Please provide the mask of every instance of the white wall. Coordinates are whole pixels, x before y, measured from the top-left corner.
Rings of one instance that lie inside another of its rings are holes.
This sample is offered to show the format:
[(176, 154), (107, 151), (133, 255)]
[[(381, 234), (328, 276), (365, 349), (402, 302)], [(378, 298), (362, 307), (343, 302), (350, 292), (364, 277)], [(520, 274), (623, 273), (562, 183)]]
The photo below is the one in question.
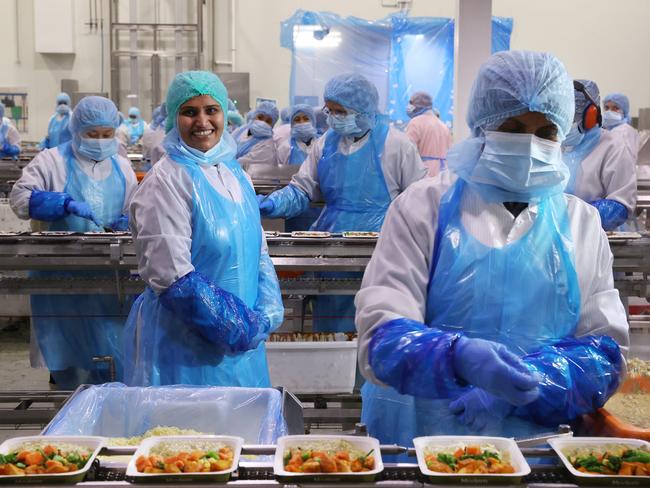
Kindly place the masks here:
[[(514, 17), (513, 49), (549, 50), (562, 59), (573, 76), (592, 78), (598, 82), (602, 92), (621, 91), (630, 96), (633, 116), (642, 107), (650, 107), (650, 32), (647, 24), (650, 20), (650, 0), (546, 0), (542, 2), (527, 0), (493, 0), (494, 14)], [(97, 91), (101, 90), (100, 67), (100, 37), (98, 33), (90, 33), (85, 25), (88, 15), (88, 1), (75, 0), (76, 55), (34, 53), (33, 0), (0, 0), (0, 15), (3, 27), (0, 31), (0, 88), (27, 87), (29, 92), (30, 116), (29, 132), (23, 137), (27, 140), (39, 140), (44, 136), (49, 118), (54, 109), (54, 99), (60, 88), (60, 80), (66, 78), (79, 79), (80, 91)], [(291, 16), (296, 9), (331, 11), (344, 16), (352, 15), (368, 19), (377, 19), (397, 10), (381, 7), (381, 0), (236, 0), (236, 37), (235, 70), (251, 72), (251, 99), (261, 96), (278, 99), (281, 105), (287, 104), (291, 53), (279, 46), (280, 22)], [(230, 58), (229, 0), (215, 0), (215, 58), (221, 60)], [(454, 17), (455, 0), (414, 0), (413, 16)], [(108, 27), (105, 23), (105, 88), (109, 87)], [(206, 68), (212, 67), (211, 54), (212, 31), (206, 28)], [(20, 64), (16, 61), (15, 3), (18, 3)], [(100, 0), (107, 18), (108, 0)], [(173, 0), (159, 0), (161, 5), (171, 4)]]

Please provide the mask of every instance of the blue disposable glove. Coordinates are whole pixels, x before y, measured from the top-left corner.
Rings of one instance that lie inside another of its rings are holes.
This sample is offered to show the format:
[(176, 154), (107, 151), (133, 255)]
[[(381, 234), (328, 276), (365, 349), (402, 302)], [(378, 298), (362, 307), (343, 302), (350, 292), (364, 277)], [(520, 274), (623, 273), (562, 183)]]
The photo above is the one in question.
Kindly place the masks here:
[(530, 371), (524, 362), (504, 345), (491, 341), (463, 336), (455, 343), (453, 364), (456, 375), (465, 381), (517, 406), (525, 405), (536, 400), (540, 393), (538, 384), (542, 380), (539, 375)]
[(49, 136), (46, 136), (39, 144), (39, 149), (42, 150), (49, 148)]
[(78, 201), (70, 200), (66, 202), (65, 208), (68, 212), (72, 214), (91, 221), (97, 226), (102, 227), (98, 220), (95, 216), (89, 204), (85, 202)]
[(479, 433), (488, 426), (498, 426), (502, 420), (509, 416), (514, 411), (515, 407), (507, 402), (490, 394), (479, 388), (473, 388), (449, 404), (449, 408), (452, 413), (458, 416), (459, 420), (477, 433)]
[(615, 229), (624, 223), (628, 217), (628, 211), (626, 207), (618, 201), (607, 199), (602, 199), (595, 201), (589, 203), (599, 211), (602, 226), (605, 231), (610, 231)]
[(2, 147), (2, 153), (7, 156), (15, 156), (19, 154), (20, 152), (20, 147), (17, 145), (13, 145), (7, 142), (5, 142)]
[(260, 203), (260, 211), (262, 215), (275, 218), (279, 217), (286, 218), (291, 218), (299, 215), (309, 208), (310, 200), (309, 196), (300, 188), (290, 183), (285, 188), (271, 193), (264, 202), (264, 209)]
[(259, 206), (260, 214), (264, 216), (268, 216), (273, 212), (274, 206), (273, 202), (269, 198), (270, 195), (256, 195), (257, 201)]
[(52, 192), (36, 190), (32, 190), (29, 202), (29, 215), (32, 219), (50, 222), (61, 219), (67, 216), (66, 203), (72, 200), (69, 194), (62, 192)]
[(161, 304), (189, 326), (193, 328), (207, 340), (219, 347), (226, 353), (233, 354), (256, 348), (262, 340), (267, 339), (271, 326), (269, 320), (265, 314), (252, 310), (238, 297), (218, 287), (210, 280), (199, 272), (194, 271), (187, 274), (175, 282), (160, 295)]
[(111, 223), (108, 227), (114, 231), (124, 231), (128, 230), (129, 226), (129, 220), (127, 216), (123, 215), (121, 215), (117, 220)]

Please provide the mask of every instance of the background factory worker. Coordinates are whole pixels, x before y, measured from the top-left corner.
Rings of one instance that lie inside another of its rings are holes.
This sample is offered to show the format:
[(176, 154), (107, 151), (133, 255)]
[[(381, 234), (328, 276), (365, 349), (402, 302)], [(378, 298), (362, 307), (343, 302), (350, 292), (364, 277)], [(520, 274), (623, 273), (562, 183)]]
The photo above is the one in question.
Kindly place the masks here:
[(4, 117), (5, 111), (5, 105), (0, 102), (0, 157), (14, 157), (19, 155), (21, 151), (20, 142), (21, 144), (21, 138), (19, 132), (11, 123), (9, 119)]
[(639, 133), (635, 128), (630, 125), (631, 119), (629, 112), (629, 101), (628, 97), (621, 93), (612, 93), (603, 98), (604, 111), (603, 114), (603, 127), (622, 138), (628, 150), (631, 154), (636, 164), (638, 159), (639, 145)]
[(271, 102), (263, 101), (258, 104), (252, 115), (252, 119), (237, 141), (237, 149), (236, 158), (242, 167), (247, 171), (251, 165), (261, 164), (274, 165), (278, 164), (277, 152), (275, 143), (273, 139), (273, 128), (277, 121), (279, 116), (277, 106)]
[(164, 103), (155, 108), (152, 115), (152, 121), (150, 125), (145, 128), (142, 138), (143, 158), (150, 161), (152, 165), (159, 161), (164, 154), (164, 149), (162, 143), (165, 136), (165, 123), (167, 115), (166, 104)]
[(572, 127), (563, 144), (564, 152), (563, 158), (572, 173), (566, 191), (577, 196), (590, 203), (598, 209), (604, 230), (613, 230), (625, 222), (635, 211), (637, 196), (636, 161), (621, 138), (600, 127), (601, 122), (599, 89), (595, 82), (588, 80), (574, 80), (575, 102), (575, 115)]
[(327, 119), (327, 115), (324, 113), (323, 108), (317, 108), (314, 110), (315, 118), (315, 124), (317, 131), (317, 137), (321, 136), (328, 130)]
[(359, 367), (368, 381), (363, 388), (362, 420), (379, 442), (409, 445), (417, 435), (458, 434), (521, 436), (547, 430), (603, 405), (618, 386), (629, 340), (627, 319), (612, 277), (612, 254), (594, 208), (578, 198), (561, 193), (569, 174), (562, 160), (560, 144), (571, 127), (574, 111), (572, 82), (560, 60), (547, 53), (504, 51), (497, 53), (481, 66), (471, 94), (467, 120), (474, 136), (453, 147), (448, 154), (449, 171), (415, 184), (392, 203), (356, 300), (359, 335)]
[[(412, 183), (424, 177), (426, 172), (415, 147), (402, 132), (389, 127), (387, 118), (378, 112), (378, 93), (374, 85), (359, 74), (344, 74), (332, 78), (325, 86), (324, 95), (330, 130), (314, 144), (307, 158), (288, 186), (271, 194), (268, 198), (260, 198), (260, 212), (265, 216), (291, 218), (304, 212), (312, 201), (324, 200), (325, 206), (311, 230), (336, 232), (347, 231), (379, 231), (390, 202)], [(314, 308), (314, 327), (316, 331), (354, 331), (354, 305), (351, 297), (333, 297), (320, 295), (317, 299)]]
[(187, 384), (270, 387), (264, 340), (283, 321), (283, 309), (278, 281), (264, 240), (259, 213), (252, 184), (234, 158), (236, 146), (226, 128), (227, 90), (216, 74), (204, 71), (190, 71), (176, 75), (167, 92), (166, 156), (152, 168), (133, 197), (130, 210), (132, 231), (139, 263), (139, 273), (148, 286), (135, 303), (128, 318), (125, 335), (125, 382), (132, 385)]
[[(77, 105), (69, 123), (72, 140), (56, 147), (42, 151), (24, 168), (22, 176), (13, 187), (10, 197), (11, 207), (19, 218), (48, 222), (50, 231), (103, 231), (106, 226), (116, 230), (126, 230), (128, 226), (126, 215), (129, 199), (138, 184), (129, 161), (117, 154), (119, 144), (114, 134), (119, 124), (119, 113), (113, 102), (103, 97), (91, 96), (82, 99)], [(117, 296), (103, 294), (99, 295), (32, 295), (31, 300), (33, 326), (44, 358), (53, 378), (60, 389), (72, 389), (82, 383), (101, 383), (111, 380), (107, 364), (92, 363), (93, 356), (112, 356), (115, 363), (118, 382), (122, 379), (122, 335), (125, 316), (131, 303), (121, 303)], [(38, 272), (37, 276), (50, 277), (80, 276), (114, 278), (114, 272)]]
[(41, 148), (46, 149), (55, 147), (62, 143), (69, 141), (71, 137), (68, 127), (71, 115), (71, 101), (69, 95), (64, 92), (60, 92), (56, 98), (56, 113), (50, 119), (48, 126), (48, 131), (47, 135), (41, 143)]
[(241, 114), (238, 110), (234, 102), (229, 99), (228, 101), (227, 128), (228, 132), (233, 133), (236, 129), (240, 127), (244, 124), (244, 120)]
[(291, 117), (292, 107), (284, 107), (280, 112), (280, 124), (274, 128), (273, 133), (273, 138), (277, 148), (278, 147), (286, 142), (291, 136)]
[(137, 144), (141, 139), (144, 134), (144, 132), (148, 125), (141, 117), (139, 108), (135, 107), (131, 107), (128, 112), (128, 116), (120, 128), (120, 133), (119, 135), (124, 145), (128, 146)]
[(408, 116), (412, 119), (408, 124), (405, 131), (410, 140), (415, 144), (424, 163), (428, 168), (428, 176), (434, 176), (440, 172), (441, 164), (445, 159), (447, 152), (453, 143), (449, 128), (433, 113), (432, 100), (431, 96), (425, 92), (416, 92), (411, 96), (407, 110)]

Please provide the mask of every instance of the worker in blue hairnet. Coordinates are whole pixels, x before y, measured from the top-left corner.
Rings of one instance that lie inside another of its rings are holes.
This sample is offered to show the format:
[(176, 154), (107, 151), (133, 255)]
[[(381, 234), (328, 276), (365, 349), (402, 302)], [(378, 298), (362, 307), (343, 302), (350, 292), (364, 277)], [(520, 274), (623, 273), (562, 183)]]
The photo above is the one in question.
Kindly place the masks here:
[(631, 124), (630, 109), (630, 105), (628, 97), (621, 93), (612, 93), (603, 98), (604, 111), (602, 116), (604, 128), (617, 135), (623, 140), (626, 148), (636, 163), (638, 161), (639, 143), (639, 133)]
[(636, 169), (636, 159), (631, 153), (621, 138), (611, 132), (601, 128), (600, 102), (599, 88), (595, 82), (588, 80), (574, 80), (575, 102), (575, 114), (572, 127), (563, 144), (563, 158), (570, 170), (571, 175), (565, 191), (579, 197), (597, 207), (603, 228), (607, 231), (612, 231), (627, 221), (628, 217), (632, 217), (635, 211), (637, 196)]
[(150, 162), (149, 168), (160, 160), (164, 154), (164, 149), (162, 143), (165, 136), (165, 124), (167, 116), (166, 105), (164, 102), (157, 107), (153, 111), (151, 124), (145, 128), (142, 138), (143, 158)]
[(52, 148), (70, 140), (72, 137), (68, 128), (69, 123), (72, 112), (71, 109), (71, 99), (67, 93), (61, 91), (56, 98), (56, 113), (50, 119), (48, 126), (48, 133), (40, 145), (42, 149)]
[(570, 172), (562, 161), (561, 144), (570, 129), (574, 114), (573, 84), (560, 60), (547, 53), (505, 51), (495, 54), (482, 65), (471, 92), (467, 120), (473, 136), (453, 146), (448, 154), (449, 171), (414, 184), (392, 203), (356, 299), (359, 336), (359, 367), (368, 382), (363, 386), (362, 418), (371, 434), (382, 442), (410, 446), (415, 436), (445, 434), (524, 436), (547, 430), (601, 407), (617, 388), (625, 367), (624, 355), (629, 343), (627, 319), (612, 277), (612, 254), (594, 208), (576, 197), (562, 193)]
[(322, 136), (329, 128), (327, 120), (327, 116), (324, 112), (322, 108), (318, 108), (314, 110), (315, 118), (315, 126), (317, 130), (317, 137)]
[(227, 90), (217, 75), (204, 71), (190, 71), (176, 75), (168, 90), (165, 146), (166, 154), (151, 170), (132, 199), (130, 211), (132, 232), (138, 259), (138, 272), (148, 287), (134, 304), (127, 322), (125, 336), (125, 383), (132, 385), (156, 385), (179, 384), (270, 387), (264, 341), (283, 321), (283, 309), (278, 280), (266, 246), (254, 190), (249, 179), (235, 159), (236, 145), (227, 130)]
[(259, 102), (252, 114), (252, 118), (251, 122), (247, 124), (242, 132), (238, 134), (236, 159), (246, 171), (250, 171), (250, 167), (254, 165), (265, 165), (278, 166), (278, 161), (277, 150), (275, 142), (273, 139), (273, 129), (278, 119), (279, 115), (277, 107), (274, 103), (267, 101)]
[[(278, 149), (288, 141), (291, 135), (291, 112), (293, 107), (284, 107), (280, 112), (280, 124), (276, 126), (273, 130), (273, 138)], [(280, 160), (280, 164), (284, 164)]]
[[(424, 177), (426, 172), (416, 148), (402, 132), (389, 127), (387, 118), (379, 112), (377, 91), (374, 85), (359, 74), (344, 74), (332, 78), (325, 86), (324, 99), (330, 130), (317, 141), (299, 170), (287, 187), (273, 193), (267, 198), (260, 198), (260, 211), (264, 216), (291, 218), (304, 212), (312, 201), (324, 200), (325, 205), (318, 219), (312, 226), (311, 230), (336, 232), (349, 231), (379, 231), (391, 201), (412, 183)], [(354, 305), (351, 297), (319, 296), (314, 307), (314, 329), (319, 332), (328, 331), (354, 331)], [(329, 276), (336, 278), (347, 275), (334, 274)]]
[(234, 102), (230, 98), (228, 101), (227, 124), (227, 128), (228, 132), (232, 134), (233, 132), (244, 124), (244, 120), (241, 114), (238, 110)]
[(21, 153), (21, 138), (19, 132), (12, 124), (9, 119), (5, 117), (5, 105), (0, 102), (0, 158), (7, 157), (15, 158)]
[[(123, 231), (128, 229), (127, 212), (128, 202), (137, 185), (137, 180), (128, 160), (118, 155), (118, 142), (114, 134), (119, 124), (118, 112), (113, 102), (103, 97), (90, 96), (83, 98), (77, 105), (69, 123), (72, 140), (41, 152), (24, 168), (22, 176), (13, 187), (10, 197), (11, 207), (19, 218), (40, 221), (49, 231), (101, 232), (108, 230)], [(122, 336), (124, 319), (131, 303), (121, 301), (117, 295), (31, 295), (32, 322), (44, 359), (58, 388), (70, 390), (83, 383), (103, 383), (111, 380), (109, 366), (105, 363), (94, 363), (93, 357), (111, 356), (116, 368), (117, 380), (122, 380)], [(71, 277), (116, 279), (113, 272), (39, 272), (36, 276), (61, 279)]]
[(128, 146), (134, 145), (140, 142), (148, 125), (142, 118), (139, 108), (133, 106), (129, 108), (128, 116), (120, 128), (118, 135), (123, 145)]

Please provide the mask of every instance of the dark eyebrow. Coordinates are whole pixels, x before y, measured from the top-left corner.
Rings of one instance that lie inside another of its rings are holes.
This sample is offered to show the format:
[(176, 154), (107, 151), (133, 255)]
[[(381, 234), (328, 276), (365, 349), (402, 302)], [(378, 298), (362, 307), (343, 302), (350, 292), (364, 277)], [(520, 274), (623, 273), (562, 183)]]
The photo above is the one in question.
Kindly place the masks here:
[(520, 121), (516, 119), (507, 119), (507, 120), (503, 122), (502, 126), (504, 126), (513, 127), (518, 129), (523, 128), (525, 128), (525, 124), (524, 124)]

